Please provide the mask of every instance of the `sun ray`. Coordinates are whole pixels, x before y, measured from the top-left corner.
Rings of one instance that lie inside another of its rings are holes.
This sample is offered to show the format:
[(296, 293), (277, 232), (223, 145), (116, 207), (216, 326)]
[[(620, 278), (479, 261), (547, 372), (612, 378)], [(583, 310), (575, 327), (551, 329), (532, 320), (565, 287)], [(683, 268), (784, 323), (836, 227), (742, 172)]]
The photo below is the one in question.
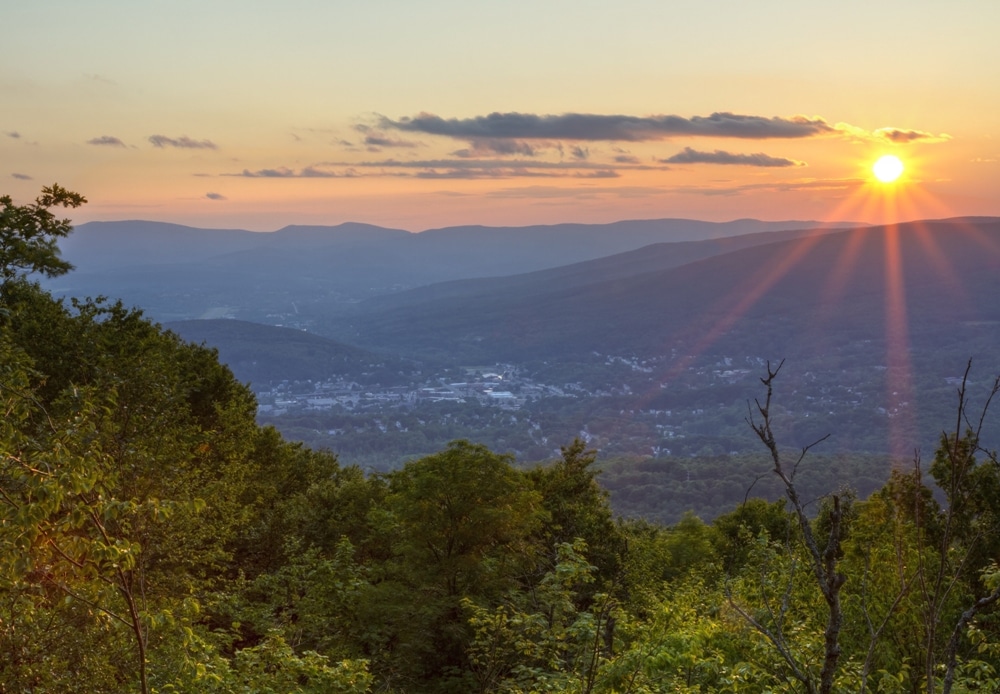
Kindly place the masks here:
[(774, 266), (762, 267), (748, 283), (731, 289), (715, 303), (711, 315), (722, 313), (721, 317), (713, 321), (702, 320), (690, 326), (677, 338), (678, 343), (694, 338), (692, 346), (686, 350), (687, 354), (674, 361), (656, 380), (661, 384), (669, 383), (687, 370), (689, 366), (734, 325), (762, 296), (791, 270), (818, 242), (822, 234), (798, 238), (787, 253)]
[[(828, 221), (856, 218), (878, 220), (881, 225), (844, 230), (845, 239), (836, 252), (827, 265), (809, 326), (804, 326), (809, 344), (822, 345), (837, 341), (825, 331), (834, 312), (851, 310), (844, 304), (852, 282), (867, 256), (868, 273), (880, 270), (884, 304), (881, 315), (884, 356), (884, 380), (881, 387), (886, 420), (886, 444), (893, 465), (907, 464), (918, 442), (916, 388), (911, 341), (911, 321), (907, 290), (918, 276), (907, 273), (927, 272), (944, 281), (946, 296), (944, 300), (957, 307), (970, 305), (973, 301), (956, 265), (944, 250), (951, 234), (961, 232), (974, 236), (986, 252), (1000, 256), (1000, 243), (973, 224), (920, 222), (931, 210), (943, 221), (954, 214), (920, 182), (907, 176), (894, 183), (857, 179), (857, 184), (827, 217)], [(817, 246), (827, 234), (817, 234), (788, 244), (747, 281), (724, 292), (701, 319), (680, 328), (672, 340), (674, 348), (686, 345), (664, 368), (643, 399), (652, 400), (658, 391), (677, 379), (755, 307), (759, 301), (812, 252), (826, 252)], [(876, 253), (878, 266), (872, 267), (873, 256), (868, 253)]]
[(913, 445), (912, 439), (914, 416), (914, 391), (903, 267), (898, 225), (888, 225), (884, 232), (886, 301), (885, 310), (886, 348), (886, 413), (889, 418), (889, 451), (894, 465), (902, 465)]

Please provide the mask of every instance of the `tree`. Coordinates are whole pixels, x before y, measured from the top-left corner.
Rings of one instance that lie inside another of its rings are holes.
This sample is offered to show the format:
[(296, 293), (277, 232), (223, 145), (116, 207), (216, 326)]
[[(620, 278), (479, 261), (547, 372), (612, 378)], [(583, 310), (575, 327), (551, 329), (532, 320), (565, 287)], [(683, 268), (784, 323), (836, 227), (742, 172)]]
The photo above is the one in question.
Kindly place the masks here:
[(522, 473), (513, 468), (510, 457), (466, 441), (454, 441), (443, 451), (409, 463), (389, 476), (389, 492), (383, 508), (373, 509), (370, 515), (376, 533), (388, 539), (390, 555), (381, 567), (370, 592), (363, 600), (363, 619), (371, 626), (367, 644), (373, 659), (380, 658), (374, 669), (384, 677), (404, 679), (408, 691), (465, 691), (469, 672), (465, 649), (471, 636), (462, 602), (463, 597), (485, 605), (496, 604), (508, 590), (517, 586), (520, 578), (533, 572), (539, 550), (533, 541), (545, 515), (540, 506), (540, 497)]
[(68, 235), (72, 229), (70, 219), (59, 219), (49, 209), (53, 207), (76, 208), (87, 202), (82, 195), (67, 190), (56, 184), (42, 189), (41, 195), (33, 203), (19, 206), (14, 204), (10, 196), (0, 196), (0, 278), (5, 284), (25, 275), (37, 272), (49, 277), (61, 275), (72, 269), (72, 265), (60, 258), (57, 240)]
[(33, 284), (15, 279), (2, 285), (6, 309), (0, 317), (0, 400), (5, 412), (0, 438), (0, 624), (17, 626), (0, 630), (4, 681), (24, 683), (23, 689), (73, 691), (74, 683), (134, 682), (136, 690), (147, 691), (171, 669), (166, 662), (181, 653), (172, 644), (185, 642), (178, 635), (196, 624), (198, 605), (228, 568), (229, 542), (248, 519), (242, 491), (257, 472), (252, 454), (256, 434), (254, 398), (217, 360), (214, 351), (184, 343), (119, 304), (85, 301), (66, 307)]
[(758, 420), (751, 409), (748, 423), (771, 454), (774, 474), (781, 480), (796, 519), (813, 577), (827, 607), (822, 663), (817, 682), (816, 678), (791, 648), (780, 618), (770, 626), (762, 622), (734, 603), (730, 603), (756, 629), (768, 639), (781, 655), (794, 678), (800, 682), (809, 694), (830, 694), (833, 689), (838, 665), (841, 656), (840, 633), (843, 626), (843, 608), (841, 602), (841, 591), (847, 579), (838, 566), (842, 552), (841, 545), (846, 529), (847, 514), (841, 494), (830, 494), (824, 517), (824, 544), (820, 544), (794, 483), (795, 473), (810, 449), (826, 437), (803, 448), (795, 460), (789, 464), (779, 447), (773, 433), (770, 409), (772, 404), (773, 382), (781, 368), (783, 362), (773, 369), (767, 363), (767, 377), (760, 379), (767, 390), (764, 403), (756, 402)]
[(554, 566), (558, 547), (565, 543), (573, 544), (577, 539), (583, 539), (588, 547), (587, 558), (597, 569), (595, 577), (598, 582), (611, 582), (617, 577), (619, 560), (623, 547), (623, 539), (613, 517), (608, 501), (608, 494), (597, 484), (595, 471), (596, 451), (587, 449), (583, 441), (577, 438), (567, 446), (561, 447), (561, 457), (550, 465), (530, 470), (527, 475), (542, 498), (542, 505), (549, 515), (548, 521), (542, 530), (544, 546), (551, 551)]
[(589, 610), (579, 609), (581, 590), (594, 582), (593, 567), (585, 559), (586, 544), (578, 538), (573, 544), (563, 543), (558, 546), (555, 565), (531, 591), (511, 591), (501, 605), (490, 610), (467, 598), (462, 600), (474, 633), (468, 648), (470, 668), (474, 673), (480, 691), (569, 691), (587, 694), (594, 691), (601, 668), (611, 656), (607, 626), (619, 612), (617, 602), (603, 592), (591, 597)]
[[(936, 538), (940, 560), (935, 567), (921, 567), (920, 587), (926, 603), (925, 622), (927, 644), (926, 673), (928, 693), (934, 691), (934, 668), (936, 661), (937, 633), (950, 597), (965, 589), (965, 608), (955, 621), (941, 658), (944, 662), (943, 694), (949, 694), (954, 686), (961, 642), (977, 617), (1000, 600), (1000, 571), (996, 559), (1000, 550), (1000, 462), (996, 450), (987, 449), (982, 442), (983, 425), (992, 402), (1000, 391), (1000, 377), (996, 378), (977, 417), (970, 410), (970, 398), (967, 390), (971, 361), (966, 368), (959, 390), (955, 425), (953, 431), (943, 433), (930, 472), (945, 495), (947, 503), (931, 538)], [(984, 456), (987, 460), (985, 464), (978, 461), (976, 456)]]
[(807, 692), (868, 691), (952, 692), (995, 688), (997, 677), (990, 660), (1000, 653), (995, 627), (995, 606), (1000, 603), (1000, 571), (995, 560), (1000, 550), (1000, 462), (996, 451), (985, 448), (980, 437), (988, 408), (1000, 389), (1000, 379), (995, 380), (977, 417), (971, 414), (966, 376), (959, 391), (955, 429), (943, 434), (930, 471), (941, 493), (936, 495), (924, 483), (918, 455), (912, 473), (894, 472), (886, 486), (858, 505), (849, 490), (825, 497), (814, 520), (808, 517), (795, 484), (795, 474), (811, 445), (789, 458), (778, 446), (772, 428), (772, 386), (778, 371), (769, 365), (766, 379), (767, 396), (748, 420), (771, 454), (774, 474), (781, 480), (792, 508), (793, 533), (787, 533), (783, 547), (772, 532), (759, 532), (756, 542), (749, 530), (740, 529), (728, 550), (739, 549), (748, 540), (755, 542), (744, 569), (727, 586), (728, 603), (768, 646), (760, 655), (777, 661), (768, 670), (783, 672)]

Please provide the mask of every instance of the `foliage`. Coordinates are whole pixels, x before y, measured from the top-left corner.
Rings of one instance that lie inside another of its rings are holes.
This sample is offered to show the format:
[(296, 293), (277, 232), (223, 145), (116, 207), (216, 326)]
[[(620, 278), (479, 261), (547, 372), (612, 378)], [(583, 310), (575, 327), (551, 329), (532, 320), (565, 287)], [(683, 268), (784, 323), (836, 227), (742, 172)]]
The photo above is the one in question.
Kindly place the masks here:
[(49, 209), (53, 207), (75, 208), (87, 202), (83, 196), (56, 185), (44, 188), (33, 204), (15, 205), (9, 195), (0, 196), (0, 280), (7, 283), (31, 273), (39, 273), (49, 277), (61, 275), (72, 269), (71, 265), (59, 257), (57, 240), (68, 235), (72, 229), (70, 220), (57, 218)]
[[(97, 300), (58, 302), (21, 276), (33, 261), (42, 272), (51, 259), (8, 243), (10, 272), (0, 292), (0, 692), (427, 692), (722, 693), (862, 692), (899, 693), (995, 691), (999, 685), (1000, 618), (1000, 461), (982, 437), (989, 401), (975, 417), (962, 385), (955, 428), (943, 435), (929, 471), (900, 467), (870, 496), (843, 489), (810, 504), (795, 477), (807, 450), (792, 458), (774, 438), (770, 391), (750, 424), (765, 445), (787, 501), (741, 498), (708, 524), (681, 509), (671, 526), (648, 521), (616, 522), (597, 480), (594, 453), (578, 438), (561, 449), (562, 457), (534, 470), (520, 470), (509, 456), (460, 439), (389, 474), (367, 474), (332, 455), (287, 442), (273, 429), (256, 425), (253, 395), (206, 348), (188, 344), (118, 303)], [(658, 467), (685, 473), (675, 460), (638, 464), (632, 474)], [(62, 200), (54, 190), (37, 211)]]

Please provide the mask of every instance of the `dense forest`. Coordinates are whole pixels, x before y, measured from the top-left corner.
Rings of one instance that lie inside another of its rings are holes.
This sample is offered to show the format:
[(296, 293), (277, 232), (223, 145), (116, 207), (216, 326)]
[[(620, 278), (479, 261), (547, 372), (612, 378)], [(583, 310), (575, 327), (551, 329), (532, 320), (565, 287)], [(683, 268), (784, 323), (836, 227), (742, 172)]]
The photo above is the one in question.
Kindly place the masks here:
[(120, 304), (100, 299), (63, 302), (43, 291), (31, 277), (68, 272), (54, 244), (72, 229), (51, 210), (85, 203), (82, 197), (54, 185), (28, 206), (0, 197), (0, 520), (0, 692), (523, 692), (716, 692), (736, 693), (795, 692), (995, 692), (1000, 685), (1000, 621), (1000, 460), (979, 436), (989, 403), (972, 403), (960, 389), (952, 424), (932, 459), (901, 466), (875, 491), (846, 488), (813, 500), (796, 474), (815, 449), (787, 450), (771, 427), (781, 383), (780, 366), (768, 364), (749, 423), (783, 499), (769, 501), (751, 496), (707, 523), (690, 514), (669, 525), (615, 518), (596, 479), (593, 453), (579, 439), (566, 443), (558, 460), (529, 470), (479, 444), (459, 441), (393, 471), (369, 474), (257, 425), (254, 395), (206, 348), (185, 342)]

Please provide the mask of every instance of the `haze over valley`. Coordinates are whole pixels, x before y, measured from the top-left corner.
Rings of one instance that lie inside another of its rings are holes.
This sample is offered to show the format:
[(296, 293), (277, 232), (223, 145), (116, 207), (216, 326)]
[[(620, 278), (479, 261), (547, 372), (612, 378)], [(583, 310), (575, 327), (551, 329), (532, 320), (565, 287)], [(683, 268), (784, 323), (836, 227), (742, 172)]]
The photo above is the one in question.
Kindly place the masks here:
[(887, 226), (743, 220), (726, 224), (673, 220), (529, 228), (440, 229), (417, 234), (360, 225), (285, 229), (269, 234), (232, 230), (202, 230), (139, 222), (83, 225), (63, 243), (63, 255), (79, 269), (46, 284), (57, 295), (106, 295), (136, 306), (186, 339), (216, 347), (239, 379), (251, 383), (260, 403), (260, 418), (292, 438), (335, 451), (342, 461), (385, 470), (439, 449), (454, 438), (469, 438), (514, 455), (523, 464), (549, 459), (568, 441), (580, 436), (607, 461), (740, 456), (760, 447), (745, 421), (747, 403), (757, 396), (766, 364), (787, 360), (780, 395), (785, 442), (799, 447), (829, 433), (826, 452), (882, 455), (864, 475), (873, 485), (918, 448), (933, 449), (968, 359), (973, 359), (973, 387), (1000, 369), (995, 347), (1000, 330), (1000, 219), (960, 218)]
[(1000, 692), (1000, 25), (998, 0), (845, 2), (433, 0), (419, 2), (35, 0), (3, 3), (0, 78), (0, 691), (42, 694), (980, 694)]

